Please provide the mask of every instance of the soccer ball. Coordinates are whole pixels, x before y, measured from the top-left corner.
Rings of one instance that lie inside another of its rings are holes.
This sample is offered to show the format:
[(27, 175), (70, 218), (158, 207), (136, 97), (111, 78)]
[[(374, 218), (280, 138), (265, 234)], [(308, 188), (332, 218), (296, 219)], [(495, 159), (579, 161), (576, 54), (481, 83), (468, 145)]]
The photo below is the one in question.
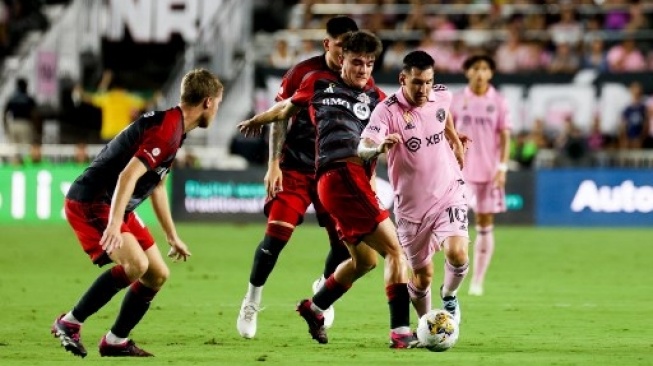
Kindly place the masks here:
[(443, 352), (453, 347), (457, 342), (459, 335), (459, 325), (450, 313), (441, 309), (433, 309), (420, 318), (416, 332), (419, 342), (428, 350), (436, 352)]

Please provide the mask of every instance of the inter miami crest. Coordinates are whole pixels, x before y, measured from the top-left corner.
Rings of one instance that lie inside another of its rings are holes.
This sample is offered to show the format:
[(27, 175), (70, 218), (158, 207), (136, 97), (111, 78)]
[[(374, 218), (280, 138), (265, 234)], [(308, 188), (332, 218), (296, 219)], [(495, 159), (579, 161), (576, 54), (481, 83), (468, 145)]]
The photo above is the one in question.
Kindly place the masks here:
[(441, 108), (436, 112), (436, 117), (439, 122), (444, 122), (446, 115), (445, 109)]

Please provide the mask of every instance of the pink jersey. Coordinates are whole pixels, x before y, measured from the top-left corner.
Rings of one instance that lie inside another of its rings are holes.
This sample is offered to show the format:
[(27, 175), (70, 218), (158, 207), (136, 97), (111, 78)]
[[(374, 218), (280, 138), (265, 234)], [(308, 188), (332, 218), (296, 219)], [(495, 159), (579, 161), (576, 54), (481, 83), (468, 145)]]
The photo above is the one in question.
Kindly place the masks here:
[(500, 159), (500, 135), (503, 130), (511, 128), (511, 122), (506, 100), (493, 86), (482, 97), (475, 94), (467, 87), (454, 95), (451, 108), (457, 131), (469, 137), (472, 141), (465, 157), (465, 164), (463, 172), (466, 181), (479, 183), (492, 181), (496, 173)]
[(462, 174), (444, 134), (446, 121), (452, 97), (451, 93), (444, 85), (435, 85), (429, 96), (428, 102), (423, 107), (414, 107), (408, 103), (401, 89), (375, 108), (368, 124), (360, 137), (368, 138), (380, 145), (386, 136), (395, 132), (401, 135), (403, 143), (395, 146), (388, 151), (388, 171), (395, 198), (395, 214), (399, 217), (418, 222), (438, 206), (449, 191), (462, 180)]

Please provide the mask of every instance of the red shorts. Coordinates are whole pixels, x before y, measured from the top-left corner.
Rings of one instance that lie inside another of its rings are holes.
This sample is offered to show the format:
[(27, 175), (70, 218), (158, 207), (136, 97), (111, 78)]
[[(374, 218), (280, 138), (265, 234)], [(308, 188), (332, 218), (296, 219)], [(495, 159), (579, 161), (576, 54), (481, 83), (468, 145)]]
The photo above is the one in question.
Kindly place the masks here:
[(363, 166), (353, 163), (338, 162), (333, 164), (329, 169), (320, 174), (318, 181), (318, 189), (319, 197), (326, 210), (334, 219), (338, 228), (340, 238), (350, 244), (357, 244), (367, 235), (373, 232), (380, 223), (389, 217), (389, 213), (382, 205), (371, 186), (370, 179)]
[[(110, 205), (103, 203), (85, 202), (81, 202), (65, 199), (65, 213), (68, 221), (78, 238), (83, 249), (90, 257), (94, 264), (102, 266), (111, 262), (111, 260), (99, 243), (106, 228), (108, 223), (110, 209)], [(121, 227), (121, 232), (128, 232), (134, 235), (142, 249), (145, 251), (154, 245), (155, 241), (151, 234), (145, 225), (133, 211), (125, 215), (125, 219)]]
[(322, 227), (327, 224), (328, 215), (318, 198), (317, 189), (317, 185), (314, 174), (296, 171), (284, 170), (282, 184), (283, 190), (277, 193), (275, 197), (267, 200), (264, 207), (264, 213), (268, 217), (268, 221), (282, 221), (296, 226), (302, 223), (304, 215), (312, 202), (319, 222)]

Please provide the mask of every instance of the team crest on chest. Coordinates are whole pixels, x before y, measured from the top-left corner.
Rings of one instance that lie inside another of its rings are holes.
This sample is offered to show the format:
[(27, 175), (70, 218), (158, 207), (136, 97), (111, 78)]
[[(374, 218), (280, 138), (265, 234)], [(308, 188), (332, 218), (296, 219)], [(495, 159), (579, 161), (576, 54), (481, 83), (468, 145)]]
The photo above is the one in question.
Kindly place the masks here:
[(364, 103), (355, 103), (353, 106), (353, 111), (356, 117), (361, 120), (366, 120), (370, 117), (371, 111), (369, 105)]
[(444, 109), (443, 108), (439, 108), (436, 113), (436, 117), (439, 122), (444, 122), (445, 116), (446, 118), (446, 113)]

